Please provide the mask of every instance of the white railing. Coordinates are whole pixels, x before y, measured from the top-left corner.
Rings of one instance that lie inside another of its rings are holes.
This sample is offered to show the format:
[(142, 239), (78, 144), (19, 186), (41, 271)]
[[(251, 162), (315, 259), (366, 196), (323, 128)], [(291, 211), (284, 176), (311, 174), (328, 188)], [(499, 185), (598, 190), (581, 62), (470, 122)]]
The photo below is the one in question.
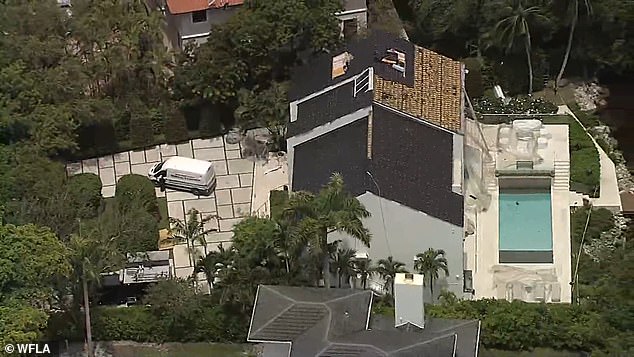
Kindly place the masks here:
[(353, 96), (356, 98), (357, 95), (362, 92), (367, 92), (373, 90), (373, 67), (369, 67), (354, 78), (354, 89)]

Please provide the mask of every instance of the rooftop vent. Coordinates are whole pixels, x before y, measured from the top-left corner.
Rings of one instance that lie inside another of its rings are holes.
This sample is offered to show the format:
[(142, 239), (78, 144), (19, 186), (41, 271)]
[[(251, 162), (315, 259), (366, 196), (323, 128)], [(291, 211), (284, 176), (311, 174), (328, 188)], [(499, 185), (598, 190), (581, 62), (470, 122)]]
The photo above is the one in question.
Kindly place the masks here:
[(349, 52), (345, 52), (337, 56), (333, 57), (332, 64), (332, 80), (346, 73), (349, 66), (349, 62), (354, 58)]
[(400, 73), (405, 77), (405, 70), (406, 66), (405, 53), (392, 48), (387, 49), (385, 53), (381, 59), (381, 62), (391, 65), (391, 67)]

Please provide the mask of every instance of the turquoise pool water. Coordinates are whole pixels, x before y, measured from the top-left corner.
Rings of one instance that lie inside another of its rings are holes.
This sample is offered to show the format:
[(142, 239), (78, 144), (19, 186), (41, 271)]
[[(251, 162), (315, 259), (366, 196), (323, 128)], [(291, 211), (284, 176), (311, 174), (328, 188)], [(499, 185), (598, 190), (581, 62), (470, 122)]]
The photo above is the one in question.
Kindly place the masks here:
[(506, 190), (501, 189), (499, 196), (499, 251), (552, 251), (552, 225), (551, 196), (550, 191), (543, 191), (539, 192), (531, 191)]

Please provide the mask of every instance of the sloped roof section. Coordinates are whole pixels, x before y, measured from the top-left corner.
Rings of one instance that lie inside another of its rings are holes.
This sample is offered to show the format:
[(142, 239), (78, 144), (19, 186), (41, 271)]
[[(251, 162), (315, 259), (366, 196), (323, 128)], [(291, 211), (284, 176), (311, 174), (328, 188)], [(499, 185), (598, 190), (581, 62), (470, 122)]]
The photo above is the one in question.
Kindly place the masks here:
[(290, 357), (323, 357), (346, 356), (371, 357), (431, 357), (444, 356), (473, 357), (477, 356), (479, 321), (431, 319), (424, 330), (412, 331), (393, 327), (393, 320), (389, 322), (387, 317), (381, 315), (376, 326), (373, 320), (371, 331), (367, 329), (371, 310), (372, 294), (369, 290), (329, 289), (275, 286), (259, 286), (248, 338), (252, 342), (291, 342)]
[(244, 0), (167, 0), (167, 6), (171, 14), (181, 14), (214, 8), (218, 9), (222, 8), (226, 6), (233, 6), (242, 5), (244, 2)]

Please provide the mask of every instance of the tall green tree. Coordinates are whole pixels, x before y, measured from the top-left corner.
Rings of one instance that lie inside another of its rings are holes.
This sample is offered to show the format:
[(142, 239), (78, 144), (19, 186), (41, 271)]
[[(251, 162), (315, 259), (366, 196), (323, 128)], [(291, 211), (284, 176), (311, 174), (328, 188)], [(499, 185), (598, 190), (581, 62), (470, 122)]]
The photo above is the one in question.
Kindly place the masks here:
[(434, 298), (434, 283), (439, 277), (439, 272), (444, 272), (447, 277), (449, 273), (447, 264), (447, 260), (445, 257), (445, 253), (443, 249), (436, 250), (430, 247), (426, 252), (417, 254), (414, 266), (414, 269), (419, 273), (424, 275), (424, 279), (428, 282), (432, 299)]
[(190, 209), (185, 220), (170, 218), (170, 236), (178, 243), (186, 243), (188, 248), (190, 265), (193, 266), (197, 259), (198, 259), (196, 245), (202, 246), (204, 251), (204, 255), (207, 256), (207, 235), (217, 230), (213, 228), (206, 228), (207, 224), (217, 217), (211, 215), (203, 217), (199, 211), (195, 209)]
[(543, 9), (538, 6), (527, 6), (524, 0), (504, 0), (500, 1), (496, 1), (494, 6), (500, 6), (504, 17), (496, 23), (492, 31), (492, 35), (495, 43), (503, 48), (508, 54), (517, 43), (521, 43), (525, 53), (527, 61), (529, 76), (529, 81), (528, 94), (532, 94), (533, 90), (533, 67), (531, 55), (532, 46), (531, 27), (538, 21), (548, 22), (548, 18), (542, 14)]
[(564, 74), (568, 62), (572, 47), (574, 35), (579, 17), (579, 11), (580, 5), (583, 5), (586, 14), (591, 16), (592, 12), (592, 6), (590, 0), (568, 0), (567, 4), (570, 21), (570, 28), (566, 48), (560, 69), (556, 78), (555, 83), (555, 87), (557, 88)]
[(342, 287), (342, 280), (345, 279), (349, 282), (351, 277), (355, 271), (355, 265), (354, 267), (355, 260), (356, 250), (347, 248), (349, 249), (338, 248), (336, 252), (332, 257), (332, 262), (331, 264), (332, 272), (336, 274), (338, 281), (337, 287), (340, 288)]
[(370, 246), (371, 234), (363, 225), (363, 220), (371, 215), (357, 199), (345, 190), (343, 178), (340, 174), (334, 173), (325, 187), (316, 195), (306, 192), (300, 192), (292, 194), (283, 214), (288, 218), (298, 221), (292, 233), (295, 244), (308, 245), (313, 252), (322, 256), (321, 268), (326, 288), (330, 288), (330, 261), (328, 253), (328, 235), (333, 232), (339, 232), (344, 233), (359, 241), (366, 246)]
[(362, 287), (364, 290), (367, 288), (367, 284), (368, 280), (371, 276), (374, 273), (375, 269), (372, 265), (371, 259), (357, 259), (354, 263), (354, 272), (361, 282)]
[(90, 284), (95, 283), (99, 285), (102, 273), (115, 271), (121, 268), (123, 263), (123, 257), (117, 249), (115, 240), (114, 238), (104, 239), (100, 239), (102, 236), (96, 231), (81, 232), (81, 226), (78, 235), (72, 235), (68, 244), (70, 252), (69, 260), (74, 270), (74, 282), (80, 284), (83, 298), (83, 307), (85, 326), (85, 332), (87, 352), (90, 357), (94, 357), (94, 350), (92, 338), (90, 307)]
[(393, 295), (394, 293), (394, 285), (395, 277), (397, 273), (408, 273), (407, 269), (405, 268), (405, 264), (399, 261), (395, 261), (391, 255), (386, 259), (380, 259), (377, 263), (375, 270), (378, 275), (382, 278), (385, 284), (384, 286), (384, 290)]

